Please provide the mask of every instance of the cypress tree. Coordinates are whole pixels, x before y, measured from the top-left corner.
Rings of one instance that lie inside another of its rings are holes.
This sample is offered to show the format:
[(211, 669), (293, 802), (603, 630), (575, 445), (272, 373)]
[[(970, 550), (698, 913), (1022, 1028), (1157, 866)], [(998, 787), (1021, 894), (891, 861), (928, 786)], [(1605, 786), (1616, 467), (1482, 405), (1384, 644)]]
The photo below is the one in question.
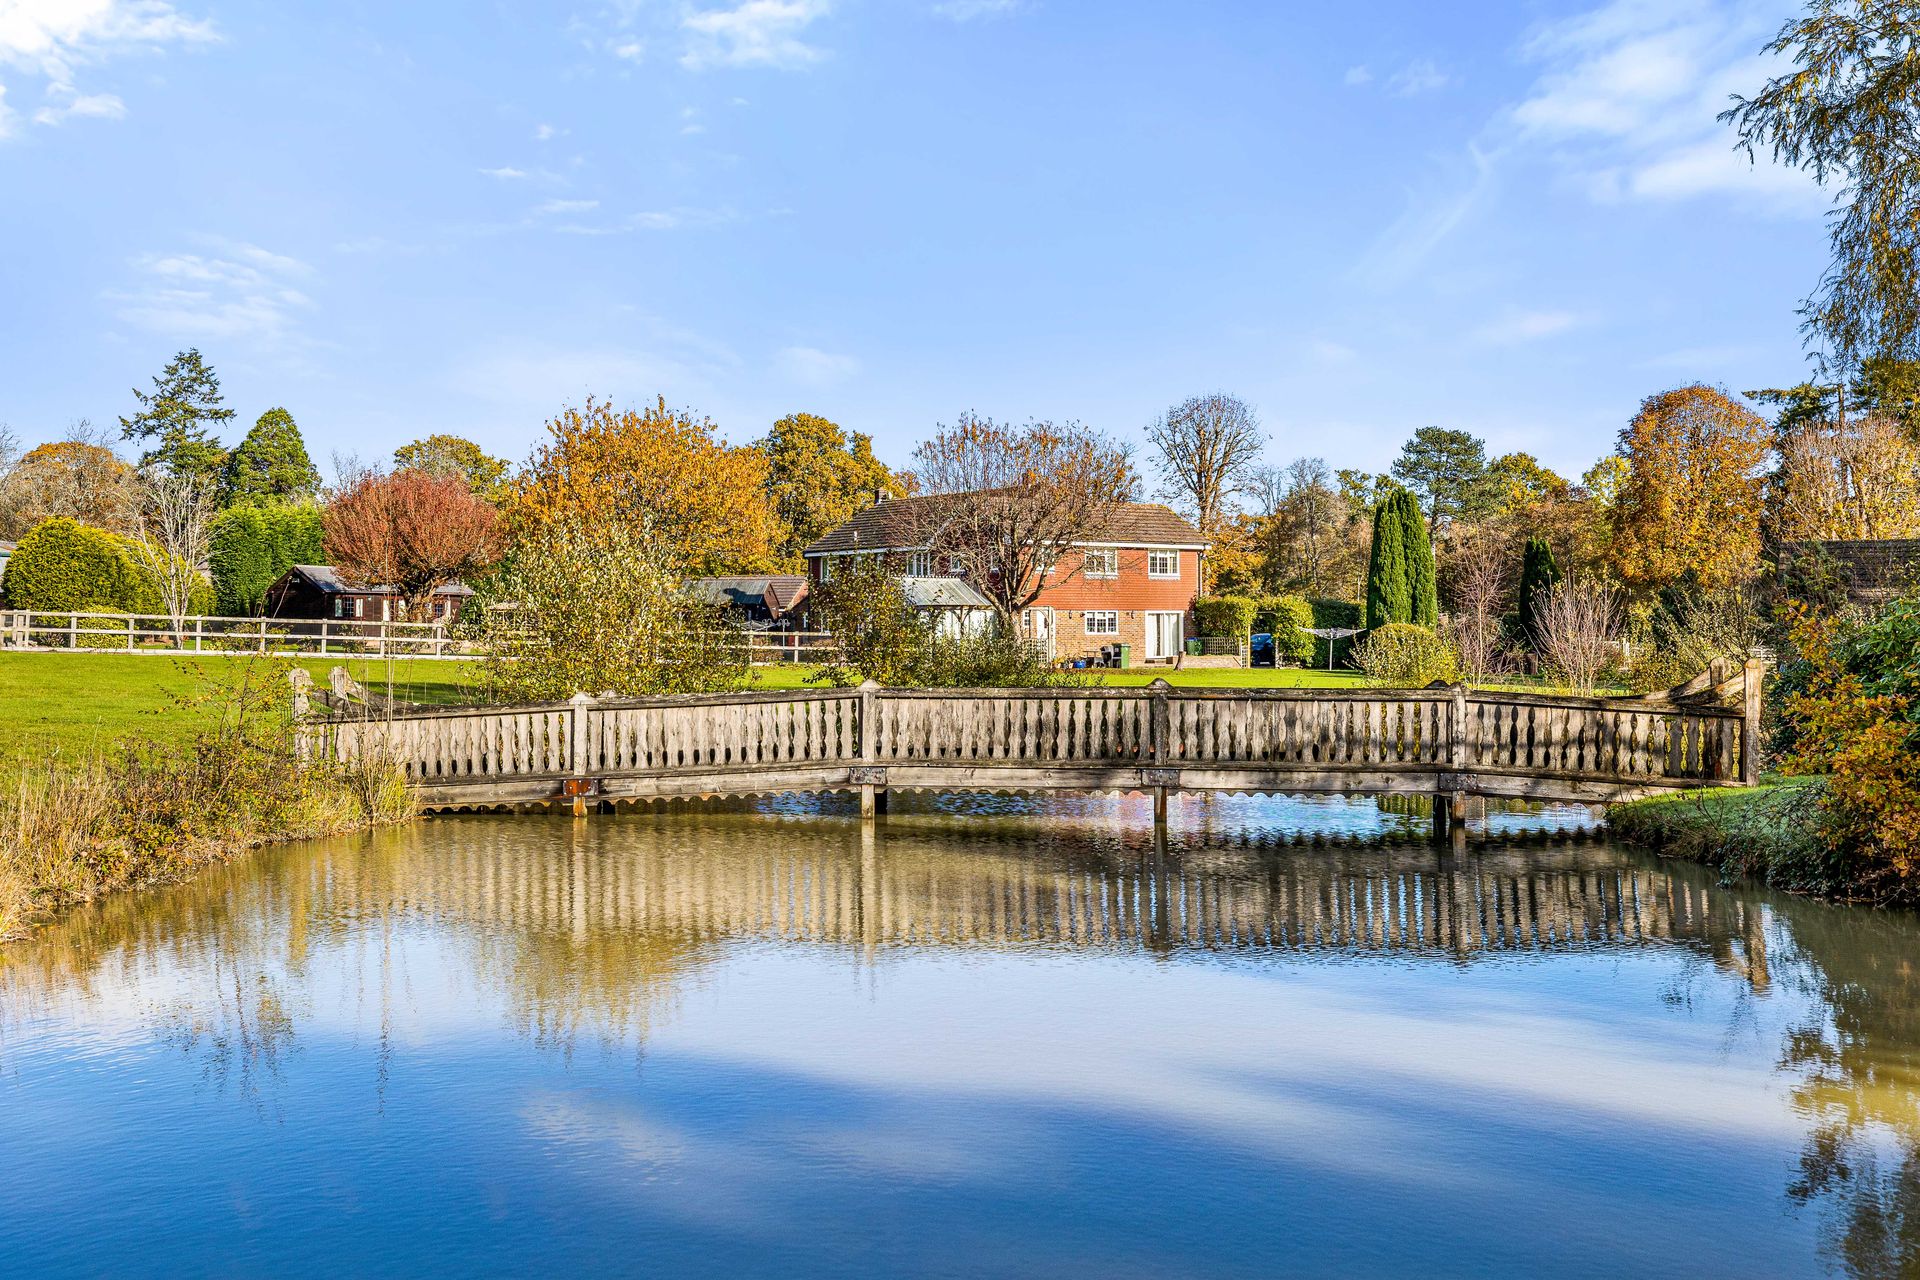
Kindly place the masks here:
[(1373, 537), (1367, 577), (1367, 606), (1365, 624), (1369, 628), (1410, 620), (1412, 609), (1406, 563), (1406, 541), (1401, 530), (1401, 508), (1394, 500), (1405, 492), (1401, 490), (1380, 503), (1375, 511)]
[(224, 505), (231, 506), (309, 500), (319, 488), (319, 475), (308, 454), (298, 426), (289, 411), (277, 407), (264, 412), (227, 460), (224, 481)]
[(1537, 649), (1539, 645), (1537, 611), (1538, 603), (1548, 589), (1560, 581), (1561, 577), (1550, 546), (1542, 537), (1530, 536), (1525, 545), (1518, 600), (1521, 629), (1529, 645)]
[(1402, 489), (1393, 496), (1400, 508), (1399, 531), (1404, 543), (1404, 558), (1408, 583), (1409, 616), (1403, 620), (1425, 627), (1434, 627), (1438, 620), (1436, 567), (1432, 544), (1418, 500), (1411, 491)]
[(222, 614), (241, 616), (260, 613), (269, 587), (293, 565), (317, 563), (321, 560), (322, 518), (317, 508), (301, 506), (258, 507), (236, 506), (214, 519), (209, 536), (209, 562)]

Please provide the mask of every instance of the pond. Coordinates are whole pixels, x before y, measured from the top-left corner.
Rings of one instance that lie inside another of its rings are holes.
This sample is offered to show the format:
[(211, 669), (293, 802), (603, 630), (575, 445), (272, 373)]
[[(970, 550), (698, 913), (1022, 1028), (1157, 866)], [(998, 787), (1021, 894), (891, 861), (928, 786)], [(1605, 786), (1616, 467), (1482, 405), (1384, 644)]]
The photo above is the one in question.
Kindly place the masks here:
[(185, 884), (107, 902), (0, 954), (0, 1258), (11, 1275), (594, 1273), (845, 1275), (1900, 1275), (1920, 1252), (1920, 929), (1912, 919), (1732, 887), (1584, 834), (1585, 811), (1496, 817), (1463, 854), (1421, 840), (1422, 820), (1361, 802), (1186, 796), (1157, 844), (1147, 799), (898, 798), (892, 815), (865, 827), (838, 805), (791, 801), (728, 812), (691, 806), (592, 819), (468, 817), (259, 853)]

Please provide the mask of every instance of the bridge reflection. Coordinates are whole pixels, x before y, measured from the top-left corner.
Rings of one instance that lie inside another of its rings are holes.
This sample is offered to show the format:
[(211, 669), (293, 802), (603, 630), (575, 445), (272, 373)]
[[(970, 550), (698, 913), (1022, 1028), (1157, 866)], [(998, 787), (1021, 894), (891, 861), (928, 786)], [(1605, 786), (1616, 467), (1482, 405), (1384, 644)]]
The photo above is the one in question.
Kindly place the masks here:
[(1620, 949), (1672, 943), (1694, 948), (1763, 989), (1768, 983), (1762, 909), (1735, 893), (1712, 888), (1692, 869), (1657, 867), (1598, 843), (1507, 849), (1487, 845), (1461, 856), (1423, 844), (1302, 849), (1259, 838), (1224, 846), (1199, 836), (1154, 841), (1153, 833), (969, 824), (963, 836), (938, 824), (868, 826), (812, 821), (803, 837), (764, 817), (678, 815), (668, 824), (649, 820), (513, 825), (455, 820), (435, 825), (435, 839), (389, 870), (403, 879), (384, 888), (411, 910), (493, 931), (560, 932), (580, 938), (637, 932), (699, 944), (758, 938), (875, 948), (898, 944), (968, 947), (1129, 948), (1161, 954), (1260, 950), (1398, 953), (1465, 960), (1490, 952)]

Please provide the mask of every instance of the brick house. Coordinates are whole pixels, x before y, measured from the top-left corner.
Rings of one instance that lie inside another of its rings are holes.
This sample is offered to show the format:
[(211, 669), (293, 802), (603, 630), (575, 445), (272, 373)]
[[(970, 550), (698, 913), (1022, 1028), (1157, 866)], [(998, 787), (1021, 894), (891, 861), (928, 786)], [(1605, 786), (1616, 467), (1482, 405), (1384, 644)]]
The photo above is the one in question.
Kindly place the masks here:
[[(1192, 628), (1190, 617), (1209, 543), (1197, 529), (1166, 506), (1148, 503), (1123, 503), (1105, 526), (1076, 541), (1049, 574), (1044, 588), (1017, 620), (1022, 634), (1043, 645), (1055, 658), (1093, 657), (1110, 644), (1129, 643), (1135, 663), (1175, 660)], [(935, 563), (936, 555), (924, 545), (913, 545), (934, 517), (927, 505), (962, 500), (947, 496), (920, 496), (877, 503), (822, 536), (803, 551), (812, 583), (830, 581), (835, 561), (848, 556), (884, 555), (896, 571), (911, 578), (950, 573), (958, 566)]]

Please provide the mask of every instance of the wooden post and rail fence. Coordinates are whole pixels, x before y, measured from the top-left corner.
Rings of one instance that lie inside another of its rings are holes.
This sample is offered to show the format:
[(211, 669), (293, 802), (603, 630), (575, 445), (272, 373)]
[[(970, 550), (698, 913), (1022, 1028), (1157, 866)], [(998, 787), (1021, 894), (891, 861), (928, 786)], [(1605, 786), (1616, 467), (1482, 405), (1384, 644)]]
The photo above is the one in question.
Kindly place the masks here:
[(390, 764), (403, 771), (426, 811), (563, 804), (579, 813), (629, 800), (856, 790), (863, 815), (884, 808), (887, 790), (1144, 791), (1163, 821), (1170, 792), (1189, 790), (1283, 793), (1416, 794), (1434, 796), (1437, 828), (1460, 822), (1468, 795), (1602, 804), (1671, 789), (1752, 785), (1758, 781), (1761, 662), (1717, 669), (1668, 693), (1642, 698), (1572, 697), (1439, 686), (1412, 690), (1199, 689), (1168, 686), (963, 690), (854, 688), (630, 699), (575, 697), (568, 702), (510, 707), (374, 708), (328, 692), (309, 697), (303, 672), (295, 674), (302, 751), (311, 759)]
[[(177, 620), (168, 615), (89, 611), (0, 610), (0, 648), (26, 652), (61, 653), (98, 652), (161, 655), (240, 653), (286, 655), (401, 657), (411, 659), (457, 659), (473, 657), (473, 646), (446, 622), (413, 622), (390, 620), (279, 618), (190, 615)], [(833, 637), (823, 632), (747, 631), (738, 636), (751, 666), (825, 661), (838, 649)]]

